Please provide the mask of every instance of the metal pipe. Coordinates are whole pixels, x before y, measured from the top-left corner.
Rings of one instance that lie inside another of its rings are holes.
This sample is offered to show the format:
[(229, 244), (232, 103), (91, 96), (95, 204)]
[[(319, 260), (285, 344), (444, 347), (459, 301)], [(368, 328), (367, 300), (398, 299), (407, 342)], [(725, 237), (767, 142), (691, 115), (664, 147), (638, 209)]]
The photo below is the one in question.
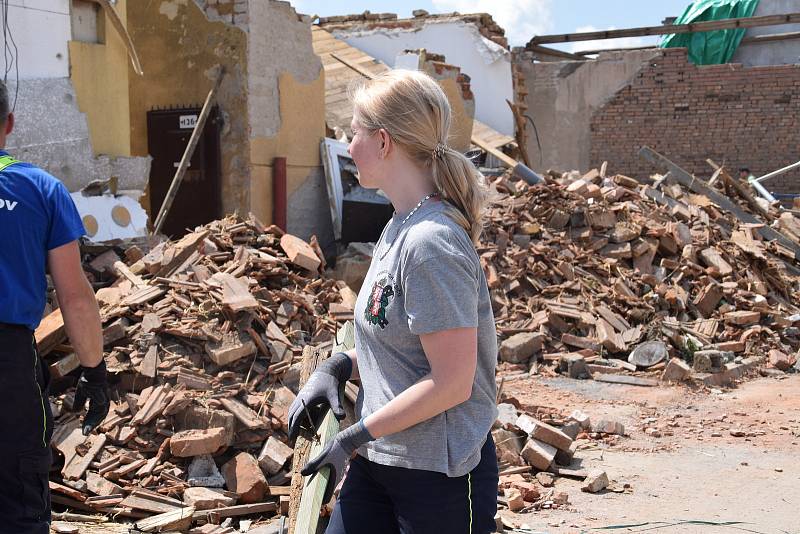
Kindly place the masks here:
[(800, 167), (800, 160), (798, 162), (772, 172), (765, 175), (759, 178), (750, 180), (751, 183), (756, 182), (760, 182), (778, 175), (783, 174), (795, 168)]
[(770, 203), (775, 202), (776, 199), (774, 197), (764, 186), (759, 183), (759, 180), (752, 177), (751, 176), (748, 180), (751, 186), (765, 199)]
[(287, 157), (274, 157), (273, 162), (273, 223), (284, 231), (286, 231), (287, 221)]

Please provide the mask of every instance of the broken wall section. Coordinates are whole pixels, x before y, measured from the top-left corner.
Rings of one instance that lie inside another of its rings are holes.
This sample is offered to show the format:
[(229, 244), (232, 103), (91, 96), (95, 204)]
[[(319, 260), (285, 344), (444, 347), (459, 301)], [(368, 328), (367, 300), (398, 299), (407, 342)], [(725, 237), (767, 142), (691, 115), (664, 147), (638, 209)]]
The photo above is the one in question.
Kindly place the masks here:
[(222, 209), (224, 213), (240, 212), (245, 213), (250, 209), (249, 128), (247, 101), (246, 32), (228, 23), (210, 21), (196, 3), (185, 0), (170, 0), (162, 2), (129, 2), (127, 9), (128, 29), (143, 65), (144, 77), (130, 73), (129, 93), (131, 153), (144, 156), (148, 151), (147, 112), (152, 110), (180, 107), (201, 107), (214, 82), (217, 66), (222, 66), (227, 70), (218, 92), (217, 103), (223, 123), (221, 134), (221, 173)]
[(297, 14), (288, 2), (270, 0), (249, 2), (249, 26), (247, 56), (248, 70), (248, 112), (251, 120), (249, 160), (252, 174), (251, 209), (263, 221), (271, 221), (273, 208), (273, 162), (275, 157), (287, 157), (287, 230), (305, 240), (316, 233), (324, 246), (333, 240), (324, 175), (320, 158), (319, 143), (325, 135), (325, 83), (321, 60), (313, 51), (310, 18)]
[[(145, 187), (150, 168), (150, 158), (115, 157), (104, 154), (96, 156), (92, 146), (87, 118), (78, 108), (75, 89), (69, 78), (53, 78), (48, 79), (29, 79), (20, 81), (15, 116), (15, 129), (8, 138), (6, 150), (17, 159), (37, 165), (62, 181), (70, 191), (77, 191), (93, 180), (107, 180), (112, 176), (118, 177), (118, 189), (138, 199)], [(9, 85), (9, 93), (13, 99), (17, 86), (12, 81)]]
[[(550, 168), (564, 170), (589, 169), (592, 161), (592, 134), (590, 130), (593, 114), (637, 76), (651, 58), (658, 56), (659, 52), (652, 50), (604, 53), (595, 61), (534, 62), (529, 52), (514, 53), (515, 68), (524, 82), (527, 92), (520, 92), (517, 102), (527, 106), (525, 113), (535, 124), (536, 131), (529, 121), (525, 121), (527, 149), (533, 169), (542, 172)], [(541, 144), (541, 151), (537, 143), (536, 130)], [(604, 135), (616, 135), (607, 130)]]
[[(613, 163), (610, 173), (622, 172), (633, 176), (650, 174), (658, 170), (636, 155), (640, 146), (647, 145), (670, 158), (689, 172), (706, 177), (714, 170), (704, 161), (709, 158), (731, 170), (748, 166), (757, 177), (797, 161), (800, 142), (800, 65), (783, 65), (750, 67), (734, 64), (695, 66), (688, 62), (685, 49), (669, 49), (658, 52), (621, 91), (595, 112), (591, 120), (591, 144), (589, 164), (584, 169), (601, 164), (605, 159)], [(781, 193), (800, 193), (800, 173), (796, 170), (765, 182), (767, 189)]]
[(418, 10), (419, 16), (412, 19), (398, 19), (396, 15), (390, 14), (375, 16), (371, 14), (355, 16), (320, 18), (320, 26), (342, 40), (390, 66), (395, 66), (396, 57), (404, 51), (423, 48), (445, 56), (450, 64), (459, 66), (462, 72), (470, 77), (475, 101), (475, 118), (504, 134), (514, 135), (513, 115), (505, 100), (514, 101), (514, 90), (511, 65), (511, 57), (502, 29), (487, 14), (464, 15), (450, 14), (433, 16)]

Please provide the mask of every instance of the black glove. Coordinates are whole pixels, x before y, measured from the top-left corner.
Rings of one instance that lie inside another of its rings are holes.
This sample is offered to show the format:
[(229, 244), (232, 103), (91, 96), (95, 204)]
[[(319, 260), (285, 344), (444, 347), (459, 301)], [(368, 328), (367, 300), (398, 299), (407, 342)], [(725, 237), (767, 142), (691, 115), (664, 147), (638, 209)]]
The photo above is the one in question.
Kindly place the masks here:
[(306, 476), (317, 473), (321, 468), (327, 467), (331, 470), (322, 503), (327, 503), (330, 499), (334, 490), (340, 482), (346, 467), (353, 454), (358, 448), (374, 439), (367, 429), (362, 419), (357, 423), (338, 433), (334, 439), (328, 443), (320, 454), (315, 458), (309, 461), (301, 471), (302, 476)]
[[(320, 423), (322, 413), (330, 407), (337, 419), (342, 420), (346, 415), (341, 402), (344, 386), (352, 372), (352, 361), (347, 354), (341, 352), (334, 354), (320, 365), (312, 374), (291, 405), (288, 414), (288, 435), (290, 442), (299, 434), (301, 426), (311, 427)], [(307, 410), (313, 421), (308, 421)]]
[(89, 407), (84, 420), (83, 435), (87, 435), (104, 420), (108, 413), (110, 404), (107, 388), (106, 366), (105, 361), (101, 360), (100, 364), (92, 368), (82, 366), (82, 373), (76, 389), (73, 408), (76, 411), (83, 409), (88, 398)]

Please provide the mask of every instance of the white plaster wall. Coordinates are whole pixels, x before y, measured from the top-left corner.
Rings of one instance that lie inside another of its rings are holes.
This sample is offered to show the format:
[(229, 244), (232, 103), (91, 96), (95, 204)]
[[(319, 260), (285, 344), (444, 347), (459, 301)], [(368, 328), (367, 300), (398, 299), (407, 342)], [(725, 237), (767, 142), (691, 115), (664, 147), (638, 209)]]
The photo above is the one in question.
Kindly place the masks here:
[(461, 72), (470, 76), (476, 105), (475, 118), (504, 134), (514, 135), (514, 121), (505, 99), (514, 102), (510, 52), (482, 36), (474, 25), (461, 22), (429, 23), (420, 29), (410, 30), (383, 29), (364, 31), (333, 31), (335, 36), (390, 66), (394, 66), (397, 55), (408, 49), (424, 48), (433, 53), (444, 54), (447, 63), (461, 67)]
[[(69, 76), (68, 42), (71, 37), (70, 0), (11, 0), (9, 4), (8, 17), (8, 24), (18, 50), (19, 76), (20, 80), (42, 78), (65, 78)], [(0, 35), (0, 75), (6, 71), (6, 60), (3, 53), (4, 43)], [(8, 75), (9, 81), (17, 78), (13, 65)], [(9, 52), (13, 54), (13, 47), (9, 39)]]

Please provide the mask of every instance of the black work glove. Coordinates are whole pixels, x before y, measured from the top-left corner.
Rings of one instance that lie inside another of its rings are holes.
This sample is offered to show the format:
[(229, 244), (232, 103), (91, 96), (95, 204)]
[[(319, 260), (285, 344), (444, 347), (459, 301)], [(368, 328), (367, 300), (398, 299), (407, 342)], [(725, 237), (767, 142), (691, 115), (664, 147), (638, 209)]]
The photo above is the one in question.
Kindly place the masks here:
[(303, 476), (315, 474), (322, 468), (327, 467), (331, 470), (322, 503), (327, 503), (341, 480), (347, 465), (355, 452), (358, 448), (374, 439), (367, 429), (362, 419), (357, 423), (338, 433), (334, 439), (328, 443), (320, 454), (308, 462), (301, 472)]
[(100, 364), (92, 368), (82, 366), (82, 373), (76, 389), (73, 409), (77, 411), (83, 409), (88, 398), (89, 406), (84, 420), (83, 435), (87, 435), (104, 420), (108, 413), (110, 404), (107, 388), (106, 366), (105, 361), (101, 360)]
[[(329, 406), (337, 419), (342, 420), (346, 416), (341, 399), (345, 385), (352, 372), (352, 361), (347, 354), (340, 352), (334, 354), (320, 365), (312, 374), (291, 405), (288, 414), (288, 435), (290, 442), (299, 434), (301, 426), (310, 428), (320, 423), (322, 414)], [(307, 412), (311, 415), (312, 421), (308, 420)]]

